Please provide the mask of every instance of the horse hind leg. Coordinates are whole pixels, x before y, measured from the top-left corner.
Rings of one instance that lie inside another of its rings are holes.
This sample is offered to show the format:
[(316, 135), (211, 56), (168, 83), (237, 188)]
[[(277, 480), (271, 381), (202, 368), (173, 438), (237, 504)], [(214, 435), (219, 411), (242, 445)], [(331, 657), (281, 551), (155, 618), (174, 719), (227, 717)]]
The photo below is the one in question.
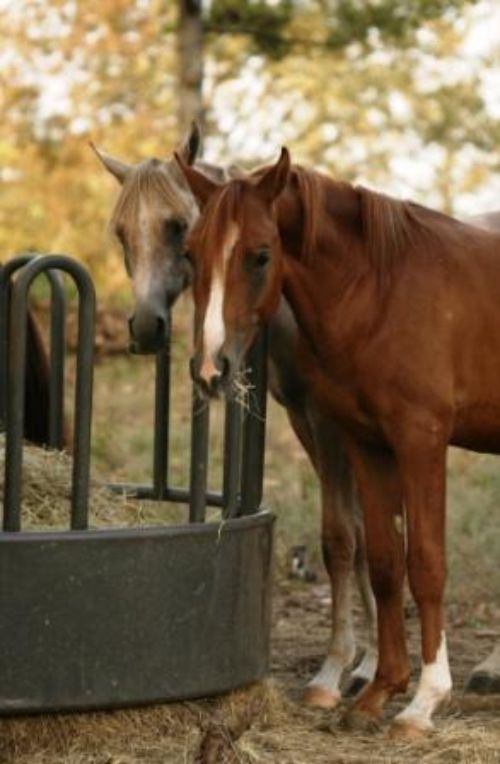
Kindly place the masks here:
[(500, 641), (498, 641), (490, 655), (473, 669), (466, 683), (465, 688), (466, 692), (481, 694), (493, 694), (500, 693)]
[[(306, 703), (313, 706), (333, 709), (339, 704), (342, 695), (340, 685), (344, 671), (352, 665), (356, 652), (352, 613), (351, 565), (345, 559), (339, 562), (339, 538), (332, 545), (329, 540), (323, 542), (325, 563), (329, 571), (332, 593), (332, 614), (331, 637), (326, 656), (317, 674), (310, 680), (304, 694), (304, 699)], [(336, 546), (335, 552), (336, 556), (335, 565), (331, 561), (331, 546)]]
[(376, 603), (370, 580), (364, 532), (361, 515), (358, 511), (357, 515), (356, 542), (356, 551), (354, 564), (358, 590), (360, 595), (363, 612), (366, 642), (362, 657), (352, 672), (344, 694), (348, 697), (356, 696), (368, 684), (373, 681), (376, 671), (378, 658), (377, 623)]
[(318, 458), (322, 492), (322, 546), (324, 561), (330, 580), (332, 600), (332, 611), (331, 638), (327, 654), (320, 669), (307, 686), (303, 700), (310, 705), (329, 708), (337, 706), (341, 699), (340, 684), (344, 671), (352, 665), (356, 652), (352, 613), (352, 576), (356, 543), (350, 488), (347, 478), (346, 465), (338, 440), (332, 448), (332, 433), (329, 429), (328, 447), (324, 442), (323, 447), (318, 448)]

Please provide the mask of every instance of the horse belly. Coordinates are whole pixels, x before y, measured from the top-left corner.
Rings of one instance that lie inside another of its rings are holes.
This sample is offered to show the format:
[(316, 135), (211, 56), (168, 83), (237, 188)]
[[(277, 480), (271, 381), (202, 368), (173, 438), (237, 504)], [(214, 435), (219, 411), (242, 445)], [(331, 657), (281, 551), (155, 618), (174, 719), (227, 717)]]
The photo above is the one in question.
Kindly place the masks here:
[(500, 403), (496, 405), (477, 405), (460, 412), (456, 419), (451, 445), (470, 450), (485, 453), (500, 454)]

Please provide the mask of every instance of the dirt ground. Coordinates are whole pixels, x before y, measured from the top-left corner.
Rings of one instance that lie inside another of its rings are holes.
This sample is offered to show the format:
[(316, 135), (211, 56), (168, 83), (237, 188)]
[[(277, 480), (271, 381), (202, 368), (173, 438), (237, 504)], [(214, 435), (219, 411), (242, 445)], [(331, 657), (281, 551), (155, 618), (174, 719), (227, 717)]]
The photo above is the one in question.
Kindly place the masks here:
[[(274, 603), (272, 662), (271, 677), (266, 681), (223, 698), (114, 712), (3, 720), (0, 724), (0, 764), (251, 764), (304, 764), (352, 762), (396, 763), (403, 762), (500, 762), (500, 695), (487, 697), (463, 694), (464, 681), (473, 665), (487, 654), (499, 632), (499, 612), (489, 611), (487, 603), (452, 603), (448, 608), (448, 633), (454, 688), (451, 704), (437, 715), (435, 732), (428, 737), (413, 743), (392, 740), (389, 735), (389, 720), (403, 705), (405, 697), (389, 703), (384, 724), (375, 732), (363, 735), (342, 729), (342, 716), (348, 702), (335, 712), (307, 709), (300, 702), (301, 689), (319, 665), (329, 634), (329, 587), (324, 583), (305, 584), (285, 581), (276, 587)], [(414, 680), (418, 674), (417, 625), (413, 606), (407, 607), (407, 625), (411, 640)], [(481, 627), (473, 625), (480, 617)]]

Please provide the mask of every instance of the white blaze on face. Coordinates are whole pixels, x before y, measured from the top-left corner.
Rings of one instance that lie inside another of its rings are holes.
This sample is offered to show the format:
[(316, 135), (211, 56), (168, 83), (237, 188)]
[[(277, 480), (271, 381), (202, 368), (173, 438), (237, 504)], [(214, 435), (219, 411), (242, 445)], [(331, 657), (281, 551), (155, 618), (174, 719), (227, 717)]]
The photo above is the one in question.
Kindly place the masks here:
[(222, 250), (222, 256), (214, 269), (203, 327), (203, 357), (199, 375), (208, 383), (218, 372), (215, 362), (218, 353), (222, 347), (225, 339), (225, 329), (223, 313), (226, 271), (228, 262), (239, 235), (239, 227), (235, 222), (231, 222), (227, 229)]
[(150, 213), (143, 199), (141, 199), (139, 204), (138, 217), (138, 228), (139, 234), (137, 246), (137, 257), (134, 270), (133, 279), (133, 288), (135, 297), (138, 301), (147, 299), (150, 293), (152, 281), (151, 244), (151, 226)]

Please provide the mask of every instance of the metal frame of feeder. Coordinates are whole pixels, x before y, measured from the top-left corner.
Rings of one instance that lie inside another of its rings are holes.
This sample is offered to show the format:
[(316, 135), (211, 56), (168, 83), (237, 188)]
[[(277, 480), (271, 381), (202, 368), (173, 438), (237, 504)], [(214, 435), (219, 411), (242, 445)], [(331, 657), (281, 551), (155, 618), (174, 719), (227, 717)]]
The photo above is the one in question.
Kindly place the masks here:
[[(22, 256), (10, 260), (0, 271), (0, 421), (5, 424), (6, 443), (3, 530), (0, 534), (0, 714), (68, 709), (112, 707), (214, 694), (262, 677), (267, 672), (269, 649), (272, 515), (261, 508), (263, 475), (266, 401), (266, 336), (261, 334), (247, 358), (252, 396), (251, 410), (245, 411), (234, 400), (226, 403), (223, 482), (221, 492), (207, 491), (209, 405), (201, 405), (193, 388), (190, 485), (185, 488), (168, 484), (170, 389), (170, 360), (168, 348), (156, 355), (154, 442), (151, 484), (110, 484), (111, 489), (142, 499), (182, 502), (189, 504), (188, 524), (153, 528), (88, 530), (88, 506), (95, 308), (95, 290), (85, 267), (65, 255)], [(36, 277), (44, 272), (51, 288), (49, 430), (51, 447), (62, 446), (66, 301), (61, 272), (73, 278), (79, 300), (70, 530), (49, 532), (23, 531), (21, 514), (26, 335), (29, 288)], [(221, 507), (221, 523), (205, 523), (206, 506)]]

